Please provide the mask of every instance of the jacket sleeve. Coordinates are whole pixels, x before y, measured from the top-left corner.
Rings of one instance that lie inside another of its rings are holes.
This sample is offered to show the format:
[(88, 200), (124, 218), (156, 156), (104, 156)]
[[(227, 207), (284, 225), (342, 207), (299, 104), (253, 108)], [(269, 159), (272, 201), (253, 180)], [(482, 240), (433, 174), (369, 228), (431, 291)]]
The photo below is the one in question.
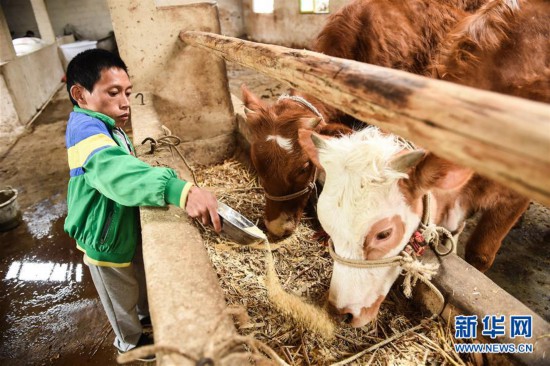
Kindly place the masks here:
[(86, 182), (110, 199), (124, 206), (165, 206), (167, 202), (184, 208), (186, 203), (187, 195), (193, 183), (178, 179), (175, 172), (171, 168), (153, 167), (130, 155), (119, 146), (111, 146), (96, 152), (86, 162), (83, 167)]

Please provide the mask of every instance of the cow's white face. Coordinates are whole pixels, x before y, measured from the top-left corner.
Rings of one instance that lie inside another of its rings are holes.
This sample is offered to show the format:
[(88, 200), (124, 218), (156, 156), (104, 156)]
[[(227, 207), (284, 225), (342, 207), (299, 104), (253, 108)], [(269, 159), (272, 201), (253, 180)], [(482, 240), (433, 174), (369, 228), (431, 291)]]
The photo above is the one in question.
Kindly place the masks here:
[[(392, 165), (405, 146), (391, 136), (382, 135), (377, 128), (370, 127), (362, 131), (348, 137), (326, 141), (319, 144), (319, 163), (326, 171), (326, 181), (318, 202), (318, 213), (320, 222), (333, 241), (335, 250), (338, 255), (348, 259), (379, 259), (397, 255), (404, 247), (418, 226), (421, 217), (413, 211), (399, 187), (399, 180), (406, 178), (406, 174), (393, 170)], [(340, 313), (352, 315), (351, 326), (358, 327), (364, 325), (376, 317), (380, 305), (400, 271), (400, 267), (364, 268), (354, 268), (335, 261), (329, 293), (329, 301)]]

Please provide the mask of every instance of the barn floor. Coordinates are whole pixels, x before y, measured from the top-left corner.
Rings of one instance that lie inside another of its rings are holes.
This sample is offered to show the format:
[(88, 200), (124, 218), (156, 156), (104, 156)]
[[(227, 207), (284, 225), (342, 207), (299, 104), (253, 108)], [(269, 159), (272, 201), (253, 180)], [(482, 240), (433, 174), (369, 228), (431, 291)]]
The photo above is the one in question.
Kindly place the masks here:
[[(63, 222), (66, 211), (66, 192), (68, 177), (64, 139), (66, 118), (71, 109), (65, 90), (61, 89), (34, 123), (33, 130), (19, 139), (14, 145), (7, 145), (0, 140), (0, 187), (11, 186), (19, 190), (19, 201), (23, 214), (23, 223), (15, 229), (0, 234), (0, 365), (116, 365), (116, 352), (112, 345), (113, 335), (81, 256), (74, 244), (63, 232)], [(521, 223), (508, 235), (493, 267), (488, 274), (495, 282), (550, 322), (550, 250), (550, 209), (533, 203)], [(287, 88), (283, 84), (228, 64), (231, 92), (240, 96), (239, 85), (245, 81), (250, 89), (265, 99), (272, 100)]]

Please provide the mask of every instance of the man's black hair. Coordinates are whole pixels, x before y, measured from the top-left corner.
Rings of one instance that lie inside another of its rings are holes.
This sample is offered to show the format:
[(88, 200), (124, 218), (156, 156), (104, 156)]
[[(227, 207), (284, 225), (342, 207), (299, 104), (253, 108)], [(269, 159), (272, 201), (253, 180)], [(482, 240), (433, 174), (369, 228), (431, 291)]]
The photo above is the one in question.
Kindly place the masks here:
[(67, 89), (71, 102), (75, 105), (79, 104), (71, 97), (70, 90), (73, 85), (78, 84), (82, 85), (85, 89), (92, 93), (94, 86), (100, 79), (102, 70), (111, 68), (113, 67), (122, 69), (127, 72), (127, 67), (122, 59), (117, 55), (103, 49), (90, 49), (80, 53), (73, 58), (68, 65), (66, 76)]

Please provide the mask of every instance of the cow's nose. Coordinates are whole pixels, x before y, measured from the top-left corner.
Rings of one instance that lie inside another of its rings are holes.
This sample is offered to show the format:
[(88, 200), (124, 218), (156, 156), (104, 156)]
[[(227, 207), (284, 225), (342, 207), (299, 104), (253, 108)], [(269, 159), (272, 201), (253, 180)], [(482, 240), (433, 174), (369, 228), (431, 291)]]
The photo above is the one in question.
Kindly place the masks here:
[(372, 319), (366, 319), (362, 316), (362, 314), (364, 308), (363, 307), (359, 313), (354, 313), (352, 309), (348, 308), (345, 308), (340, 310), (341, 314), (343, 315), (344, 319), (343, 321), (347, 324), (351, 325), (353, 327), (360, 327), (368, 323)]
[(343, 322), (347, 324), (351, 324), (353, 320), (353, 314), (352, 314), (348, 312), (344, 314), (341, 314), (342, 319), (342, 323)]
[(347, 309), (339, 309), (330, 302), (328, 304), (328, 310), (331, 315), (337, 323), (344, 323), (349, 324), (352, 322), (353, 318), (353, 314)]
[(296, 227), (296, 223), (292, 218), (287, 215), (281, 215), (276, 219), (271, 221), (266, 219), (264, 222), (269, 232), (273, 235), (277, 237), (285, 237), (293, 233)]

